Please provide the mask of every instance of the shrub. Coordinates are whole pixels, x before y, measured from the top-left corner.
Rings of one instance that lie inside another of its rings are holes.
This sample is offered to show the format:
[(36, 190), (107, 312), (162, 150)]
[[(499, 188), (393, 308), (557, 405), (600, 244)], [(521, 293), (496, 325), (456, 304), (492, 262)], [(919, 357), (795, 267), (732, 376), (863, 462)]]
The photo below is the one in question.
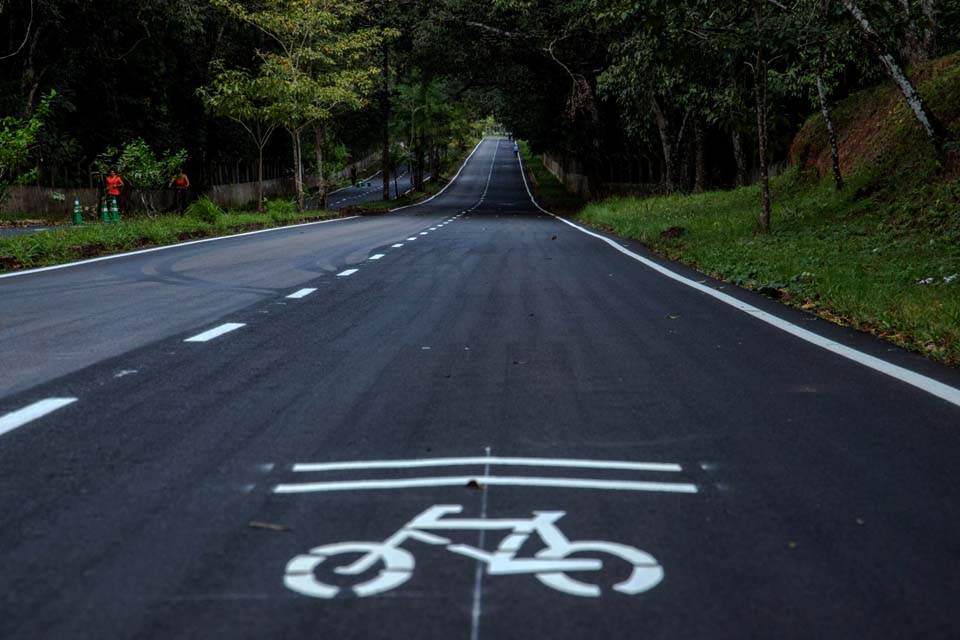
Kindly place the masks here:
[(266, 200), (266, 212), (274, 223), (279, 224), (283, 222), (291, 217), (296, 215), (297, 211), (295, 202), (286, 200)]
[(223, 210), (207, 197), (203, 196), (189, 205), (186, 211), (186, 215), (211, 225), (216, 225), (220, 220), (222, 215), (224, 214)]

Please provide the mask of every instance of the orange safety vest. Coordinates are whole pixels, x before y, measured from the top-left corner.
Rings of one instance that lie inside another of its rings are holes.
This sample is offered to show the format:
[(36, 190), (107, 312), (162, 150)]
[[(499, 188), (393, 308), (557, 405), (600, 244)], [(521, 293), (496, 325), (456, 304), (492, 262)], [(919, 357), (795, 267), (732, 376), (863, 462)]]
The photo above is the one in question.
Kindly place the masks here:
[(120, 177), (121, 176), (109, 176), (106, 178), (106, 182), (108, 190), (108, 194), (113, 196), (117, 196), (121, 195), (121, 188), (125, 185)]

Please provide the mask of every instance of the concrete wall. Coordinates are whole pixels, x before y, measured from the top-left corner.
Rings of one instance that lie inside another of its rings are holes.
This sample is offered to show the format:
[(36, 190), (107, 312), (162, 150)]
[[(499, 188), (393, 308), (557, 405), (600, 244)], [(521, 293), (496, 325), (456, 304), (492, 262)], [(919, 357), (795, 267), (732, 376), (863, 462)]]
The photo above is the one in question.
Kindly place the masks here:
[(570, 191), (577, 194), (586, 199), (590, 199), (590, 193), (589, 182), (581, 170), (579, 162), (572, 158), (556, 156), (545, 152), (542, 157), (544, 167), (552, 174)]

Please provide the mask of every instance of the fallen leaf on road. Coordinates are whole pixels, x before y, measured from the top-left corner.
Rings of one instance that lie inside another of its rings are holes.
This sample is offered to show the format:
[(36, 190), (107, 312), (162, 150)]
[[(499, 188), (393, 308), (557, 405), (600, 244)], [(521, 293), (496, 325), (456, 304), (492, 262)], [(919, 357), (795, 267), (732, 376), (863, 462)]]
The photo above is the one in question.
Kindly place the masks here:
[(291, 531), (291, 528), (285, 525), (258, 521), (248, 521), (248, 527), (256, 529), (262, 529), (274, 531)]

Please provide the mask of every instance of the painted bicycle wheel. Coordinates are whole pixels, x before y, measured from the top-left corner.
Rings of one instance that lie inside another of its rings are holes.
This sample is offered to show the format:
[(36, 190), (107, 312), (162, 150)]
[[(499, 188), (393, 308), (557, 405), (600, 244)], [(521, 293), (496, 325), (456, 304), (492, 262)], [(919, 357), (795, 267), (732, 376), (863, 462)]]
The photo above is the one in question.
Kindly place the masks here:
[[(411, 577), (415, 564), (414, 557), (406, 550), (372, 542), (347, 542), (327, 545), (314, 548), (307, 554), (298, 555), (289, 561), (286, 567), (284, 585), (295, 592), (311, 597), (328, 599), (336, 597), (344, 588), (322, 582), (317, 578), (316, 569), (338, 555), (361, 554), (369, 561), (363, 564), (383, 564), (375, 577), (350, 587), (353, 593), (359, 597), (366, 597), (387, 591), (402, 585)], [(336, 572), (344, 575), (352, 572), (343, 571), (345, 564)]]
[[(628, 578), (613, 585), (612, 590), (628, 595), (634, 595), (651, 589), (661, 582), (664, 576), (663, 569), (652, 555), (628, 545), (603, 541), (577, 541), (560, 548), (546, 548), (536, 554), (536, 558), (561, 560), (578, 553), (607, 554), (615, 556), (632, 565), (632, 570)], [(574, 579), (564, 572), (542, 572), (536, 574), (537, 579), (545, 585), (567, 594), (583, 597), (598, 597), (602, 595), (602, 589), (599, 585)], [(591, 572), (576, 572), (575, 575), (582, 576)]]

